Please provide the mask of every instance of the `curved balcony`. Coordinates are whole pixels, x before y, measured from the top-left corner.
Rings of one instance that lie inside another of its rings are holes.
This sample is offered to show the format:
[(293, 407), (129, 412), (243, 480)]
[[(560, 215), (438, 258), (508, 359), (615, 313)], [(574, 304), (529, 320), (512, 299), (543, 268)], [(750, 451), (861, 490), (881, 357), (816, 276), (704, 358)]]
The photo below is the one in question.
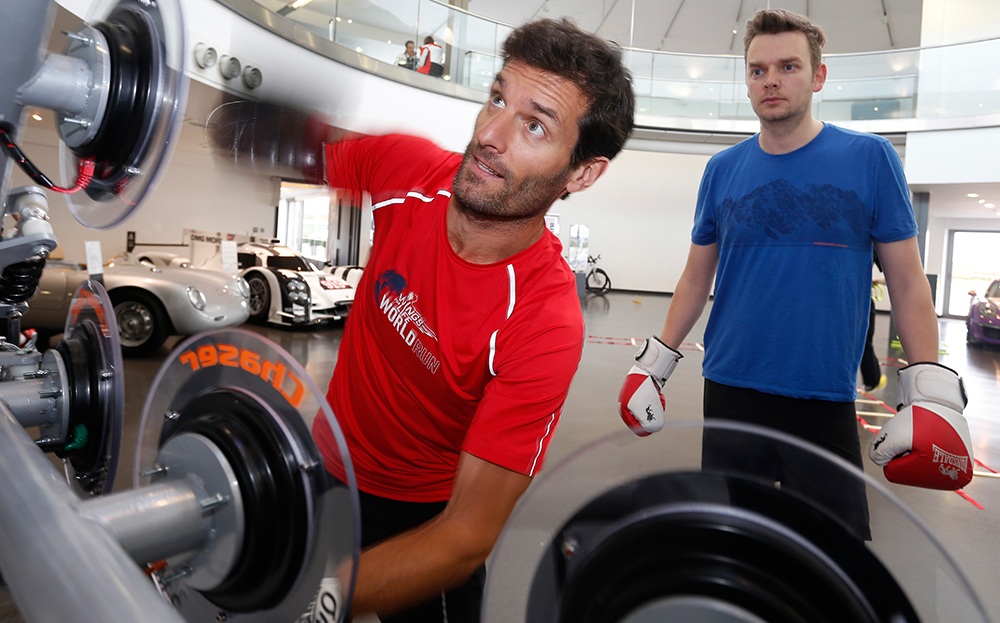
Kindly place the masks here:
[[(437, 0), (399, 0), (378, 4), (348, 0), (250, 0), (217, 0), (224, 5), (261, 26), (311, 50), (375, 74), (424, 89), (473, 100), (484, 100), (501, 63), (500, 47), (514, 26), (484, 18)], [(1000, 126), (1000, 65), (983, 61), (1000, 56), (1000, 36), (958, 44), (864, 53), (824, 55), (829, 71), (825, 88), (814, 96), (814, 116), (859, 130), (884, 133)], [(626, 60), (633, 73), (637, 104), (636, 127), (652, 130), (736, 133), (754, 133), (759, 125), (746, 97), (742, 56), (689, 54), (625, 48)], [(427, 77), (394, 65), (408, 39), (420, 45), (428, 33), (446, 49), (445, 77)]]

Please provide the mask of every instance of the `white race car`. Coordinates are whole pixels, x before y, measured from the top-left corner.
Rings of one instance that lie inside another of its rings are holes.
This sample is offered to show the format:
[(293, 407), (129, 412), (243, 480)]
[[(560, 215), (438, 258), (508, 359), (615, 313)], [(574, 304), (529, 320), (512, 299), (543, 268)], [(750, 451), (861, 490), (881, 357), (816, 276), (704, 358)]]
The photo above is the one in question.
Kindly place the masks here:
[[(253, 321), (292, 325), (306, 325), (346, 318), (354, 302), (355, 288), (346, 280), (318, 270), (303, 256), (291, 248), (282, 245), (248, 242), (237, 246), (239, 275), (246, 279), (250, 290), (250, 317)], [(217, 255), (209, 261), (217, 261), (221, 265), (221, 255)]]

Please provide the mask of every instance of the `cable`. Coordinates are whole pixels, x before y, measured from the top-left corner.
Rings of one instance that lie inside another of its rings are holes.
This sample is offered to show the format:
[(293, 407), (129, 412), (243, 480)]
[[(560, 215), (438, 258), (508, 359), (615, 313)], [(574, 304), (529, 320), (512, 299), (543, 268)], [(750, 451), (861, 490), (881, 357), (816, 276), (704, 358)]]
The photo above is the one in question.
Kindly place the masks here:
[(42, 173), (27, 157), (15, 143), (6, 128), (0, 126), (0, 145), (9, 156), (18, 163), (24, 172), (36, 183), (52, 191), (63, 193), (74, 193), (87, 187), (93, 178), (96, 163), (91, 159), (80, 159), (79, 164), (78, 177), (74, 187), (66, 188), (57, 186)]

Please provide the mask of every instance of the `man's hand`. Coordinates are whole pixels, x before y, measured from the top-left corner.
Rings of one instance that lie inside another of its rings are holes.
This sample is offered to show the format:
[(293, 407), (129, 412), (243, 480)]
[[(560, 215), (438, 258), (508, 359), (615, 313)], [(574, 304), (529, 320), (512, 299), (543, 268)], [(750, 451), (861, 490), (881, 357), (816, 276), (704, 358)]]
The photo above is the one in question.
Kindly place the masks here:
[(673, 371), (682, 355), (653, 336), (644, 345), (642, 349), (636, 356), (636, 363), (630, 370), (619, 393), (618, 403), (620, 416), (636, 435), (645, 436), (660, 430), (664, 424), (665, 399), (659, 392)]
[(260, 102), (236, 101), (222, 105), (211, 113), (206, 125), (207, 135), (217, 151), (243, 168), (262, 173), (289, 172), (296, 176), (303, 175), (308, 182), (319, 183), (324, 182), (324, 143), (332, 130), (325, 117), (316, 111), (307, 111), (285, 106)]
[(918, 363), (899, 370), (897, 391), (898, 413), (883, 426), (870, 445), (869, 456), (873, 462), (883, 467), (885, 476), (890, 482), (933, 489), (950, 490), (960, 489), (971, 481), (973, 470), (972, 446), (967, 422), (962, 413), (967, 401), (963, 382), (959, 375), (947, 367), (934, 363)]

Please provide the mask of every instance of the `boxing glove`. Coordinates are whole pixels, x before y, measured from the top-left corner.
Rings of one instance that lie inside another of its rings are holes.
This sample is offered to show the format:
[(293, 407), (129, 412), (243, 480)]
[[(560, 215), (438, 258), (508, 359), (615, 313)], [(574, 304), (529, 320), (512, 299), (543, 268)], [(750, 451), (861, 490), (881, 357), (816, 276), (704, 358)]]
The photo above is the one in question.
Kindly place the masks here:
[(967, 421), (961, 413), (968, 402), (961, 377), (951, 369), (936, 363), (917, 363), (901, 369), (898, 373), (897, 397), (898, 413), (885, 424), (876, 435), (869, 447), (869, 458), (882, 468), (887, 480), (894, 483), (933, 489), (950, 490), (960, 489), (971, 481), (973, 470), (973, 454)]
[(322, 114), (270, 103), (234, 100), (213, 110), (206, 124), (207, 136), (221, 156), (232, 159), (238, 167), (258, 173), (290, 173), (296, 177), (303, 176), (311, 183), (324, 183), (325, 141), (333, 129)]
[(619, 413), (622, 419), (636, 435), (645, 436), (660, 430), (664, 424), (665, 400), (660, 391), (683, 355), (654, 336), (647, 340), (635, 358), (636, 362), (630, 370), (621, 388), (618, 399)]

